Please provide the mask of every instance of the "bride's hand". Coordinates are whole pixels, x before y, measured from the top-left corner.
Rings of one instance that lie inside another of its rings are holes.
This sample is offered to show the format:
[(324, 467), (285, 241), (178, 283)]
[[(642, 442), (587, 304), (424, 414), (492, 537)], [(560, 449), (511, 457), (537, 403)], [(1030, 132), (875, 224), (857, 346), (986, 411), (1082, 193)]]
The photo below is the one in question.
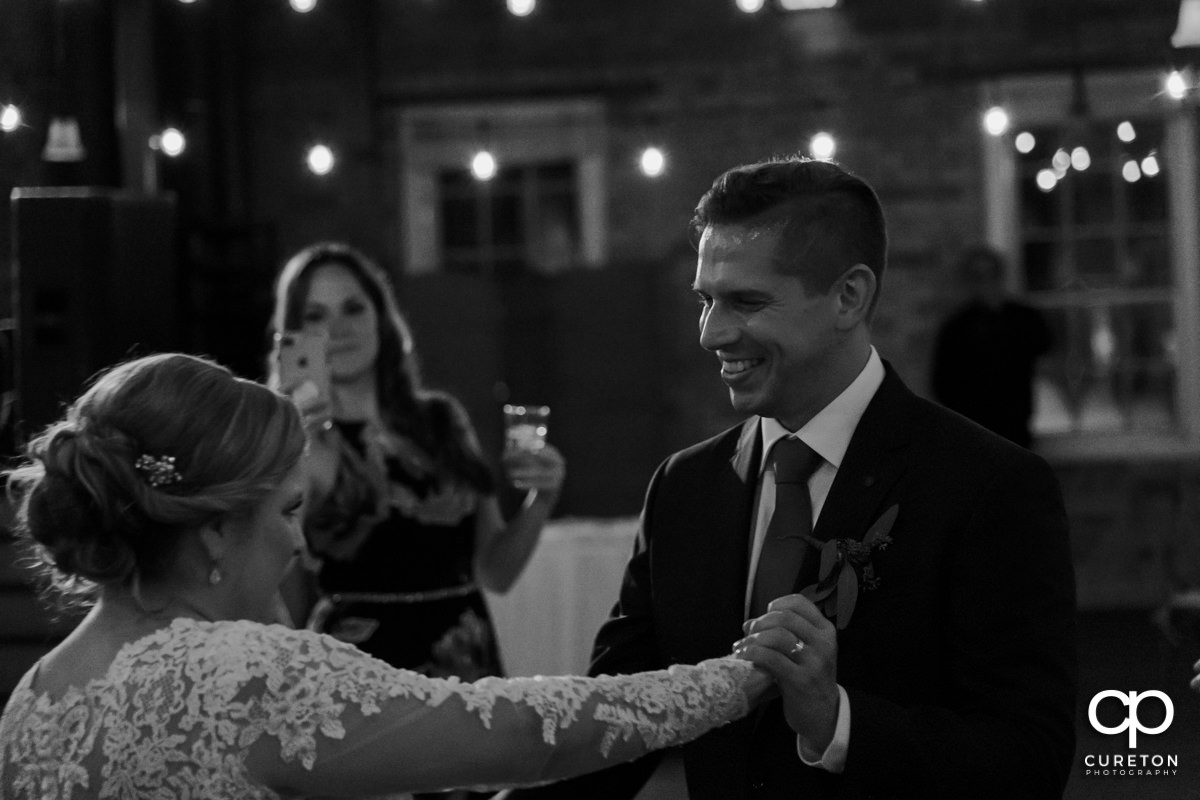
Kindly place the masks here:
[(750, 706), (754, 707), (761, 703), (779, 696), (779, 688), (775, 678), (765, 670), (761, 664), (757, 663), (754, 656), (739, 642), (735, 647), (732, 654), (735, 658), (748, 661), (756, 666), (743, 685), (743, 691)]

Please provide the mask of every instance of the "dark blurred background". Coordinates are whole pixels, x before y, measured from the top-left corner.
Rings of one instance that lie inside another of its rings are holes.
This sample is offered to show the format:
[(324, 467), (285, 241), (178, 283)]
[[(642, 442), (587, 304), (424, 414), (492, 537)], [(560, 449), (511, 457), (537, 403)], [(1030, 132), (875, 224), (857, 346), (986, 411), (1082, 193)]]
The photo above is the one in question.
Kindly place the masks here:
[[(936, 326), (958, 302), (952, 268), (963, 248), (985, 240), (1007, 257), (1006, 288), (1047, 316), (1055, 346), (1038, 364), (1033, 446), (1059, 471), (1072, 519), (1086, 666), (1084, 701), (1101, 688), (1168, 690), (1177, 701), (1181, 731), (1198, 699), (1184, 688), (1199, 647), (1193, 620), (1200, 561), (1200, 186), (1196, 72), (1200, 65), (1200, 0), (843, 0), (812, 9), (800, 0), (308, 0), (3, 0), (0, 14), (0, 455), (10, 455), (101, 367), (132, 353), (175, 348), (213, 356), (247, 377), (261, 378), (272, 275), (289, 253), (318, 238), (344, 239), (375, 255), (391, 273), (416, 334), (428, 381), (464, 400), (490, 453), (499, 449), (503, 401), (550, 404), (552, 437), (571, 462), (560, 515), (603, 518), (636, 515), (652, 468), (672, 451), (735, 423), (712, 359), (697, 346), (687, 219), (713, 177), (734, 164), (797, 151), (838, 159), (877, 188), (889, 217), (892, 246), (875, 343), (916, 391), (926, 394)], [(2, 564), (10, 645), (0, 644), (2, 690), (44, 647), (45, 631), (18, 570)], [(1073, 783), (1078, 796), (1193, 796), (1200, 791), (1200, 761), (1186, 781)], [(486, 181), (471, 172), (481, 150), (494, 157), (496, 173)]]

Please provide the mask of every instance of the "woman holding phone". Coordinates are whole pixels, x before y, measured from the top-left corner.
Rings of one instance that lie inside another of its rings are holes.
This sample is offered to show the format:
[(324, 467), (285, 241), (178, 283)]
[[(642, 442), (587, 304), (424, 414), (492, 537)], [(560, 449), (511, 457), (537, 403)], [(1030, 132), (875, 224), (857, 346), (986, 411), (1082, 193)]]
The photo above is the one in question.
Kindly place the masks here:
[[(277, 344), (271, 380), (300, 404), (312, 439), (306, 465), (309, 489), (304, 527), (318, 592), (307, 626), (351, 643), (393, 665), (437, 677), (456, 676), (469, 680), (502, 673), (494, 633), (481, 588), (503, 593), (512, 586), (530, 558), (566, 475), (564, 457), (550, 444), (536, 452), (505, 452), (502, 462), (509, 482), (527, 494), (516, 516), (505, 520), (497, 498), (497, 485), (462, 406), (452, 396), (423, 387), (413, 340), (383, 271), (365, 255), (344, 243), (325, 242), (308, 246), (289, 259), (278, 276), (272, 322)], [(315, 359), (286, 353), (283, 343), (317, 354)], [(306, 365), (309, 371), (286, 370), (288, 364)], [(327, 349), (327, 361), (321, 364), (320, 349)]]

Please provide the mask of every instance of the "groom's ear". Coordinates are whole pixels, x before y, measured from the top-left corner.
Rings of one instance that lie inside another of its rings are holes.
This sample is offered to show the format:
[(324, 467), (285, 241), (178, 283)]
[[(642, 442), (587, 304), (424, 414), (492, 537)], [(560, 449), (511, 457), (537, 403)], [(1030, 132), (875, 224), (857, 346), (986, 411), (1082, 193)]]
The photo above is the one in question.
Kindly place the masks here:
[(878, 288), (877, 279), (873, 271), (863, 263), (850, 266), (835, 282), (838, 303), (837, 314), (837, 329), (842, 330), (849, 330), (869, 320), (872, 303)]

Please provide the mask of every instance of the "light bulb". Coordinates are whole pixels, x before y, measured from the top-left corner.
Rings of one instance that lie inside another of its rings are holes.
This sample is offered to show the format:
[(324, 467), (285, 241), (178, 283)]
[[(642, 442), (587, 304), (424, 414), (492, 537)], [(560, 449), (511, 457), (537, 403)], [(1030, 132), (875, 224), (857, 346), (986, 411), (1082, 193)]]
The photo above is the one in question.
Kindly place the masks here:
[(658, 177), (665, 171), (665, 155), (659, 148), (651, 146), (644, 149), (640, 158), (640, 166), (642, 173), (648, 177)]
[(306, 161), (308, 168), (313, 174), (321, 176), (329, 174), (333, 169), (336, 162), (336, 158), (332, 150), (326, 144), (316, 144), (309, 149), (306, 157)]
[(12, 104), (6, 104), (0, 107), (0, 131), (7, 133), (15, 131), (21, 124), (22, 119), (20, 109), (16, 106)]
[(471, 164), (471, 170), (472, 174), (477, 180), (484, 181), (491, 180), (495, 175), (497, 171), (497, 163), (491, 153), (485, 150), (480, 150), (473, 158)]
[(819, 132), (811, 138), (809, 148), (811, 156), (816, 159), (826, 161), (833, 158), (837, 149), (837, 144), (835, 139), (829, 132)]
[(1008, 129), (1010, 123), (1010, 119), (1007, 111), (1003, 107), (995, 106), (985, 112), (983, 120), (984, 128), (990, 135), (999, 136), (1005, 133)]
[(162, 131), (158, 138), (158, 143), (162, 152), (169, 157), (178, 157), (186, 148), (186, 139), (182, 132), (177, 129), (172, 127), (168, 127)]

